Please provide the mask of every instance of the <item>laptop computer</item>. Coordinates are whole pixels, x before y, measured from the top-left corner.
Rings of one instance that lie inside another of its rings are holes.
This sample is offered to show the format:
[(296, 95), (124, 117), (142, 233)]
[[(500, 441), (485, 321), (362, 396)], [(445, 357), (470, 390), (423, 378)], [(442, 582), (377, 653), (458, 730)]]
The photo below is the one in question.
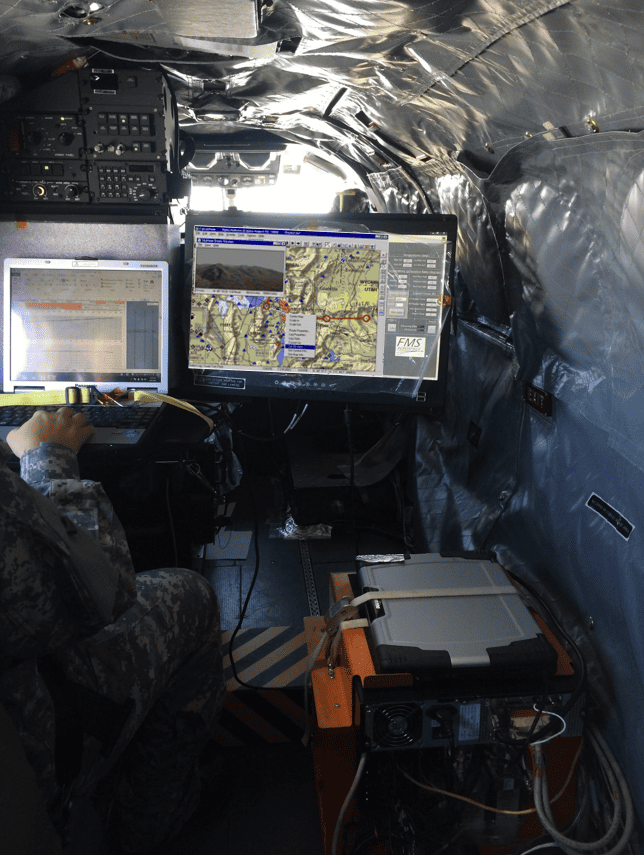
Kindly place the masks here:
[[(168, 392), (168, 263), (160, 260), (131, 260), (39, 258), (7, 258), (4, 262), (3, 295), (3, 391), (11, 393), (63, 390), (69, 387), (92, 387), (99, 392), (142, 390), (161, 393)], [(139, 443), (155, 421), (155, 414), (163, 405), (154, 404), (143, 407), (91, 407), (85, 411), (96, 415), (95, 431), (88, 443), (96, 445), (133, 445)], [(2, 406), (0, 410), (1, 421), (13, 423), (0, 425), (0, 438), (5, 439), (10, 430), (24, 419), (19, 407)]]
[[(371, 601), (367, 610), (372, 643), (377, 665), (382, 672), (410, 672), (435, 679), (447, 676), (452, 680), (459, 675), (497, 676), (518, 673), (529, 674), (556, 673), (557, 655), (500, 566), (490, 560), (465, 559), (434, 554), (410, 555), (401, 563), (365, 565), (358, 570), (360, 592), (375, 592), (433, 590), (437, 596), (406, 599), (378, 599)], [(467, 593), (476, 590), (478, 595)]]

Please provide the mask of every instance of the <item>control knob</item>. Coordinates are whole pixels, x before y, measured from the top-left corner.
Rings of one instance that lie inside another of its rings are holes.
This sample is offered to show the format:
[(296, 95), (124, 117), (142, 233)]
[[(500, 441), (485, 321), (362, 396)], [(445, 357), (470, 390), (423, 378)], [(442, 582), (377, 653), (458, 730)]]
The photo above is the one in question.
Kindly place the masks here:
[(135, 196), (137, 200), (142, 201), (148, 201), (153, 199), (157, 192), (152, 188), (145, 186), (138, 186), (135, 191)]

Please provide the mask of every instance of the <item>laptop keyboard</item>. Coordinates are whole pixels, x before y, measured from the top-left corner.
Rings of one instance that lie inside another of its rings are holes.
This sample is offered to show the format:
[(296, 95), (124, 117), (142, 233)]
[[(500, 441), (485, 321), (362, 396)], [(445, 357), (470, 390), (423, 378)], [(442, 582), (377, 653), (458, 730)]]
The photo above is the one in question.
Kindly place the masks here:
[[(104, 407), (99, 405), (68, 405), (73, 413), (84, 413), (88, 423), (94, 425), (95, 431), (88, 442), (92, 444), (112, 444), (127, 445), (136, 444), (159, 411), (158, 406), (129, 406), (125, 407), (113, 406)], [(10, 405), (0, 407), (0, 439), (6, 439), (7, 434), (14, 428), (22, 425), (39, 409), (52, 412), (59, 410), (59, 406)]]

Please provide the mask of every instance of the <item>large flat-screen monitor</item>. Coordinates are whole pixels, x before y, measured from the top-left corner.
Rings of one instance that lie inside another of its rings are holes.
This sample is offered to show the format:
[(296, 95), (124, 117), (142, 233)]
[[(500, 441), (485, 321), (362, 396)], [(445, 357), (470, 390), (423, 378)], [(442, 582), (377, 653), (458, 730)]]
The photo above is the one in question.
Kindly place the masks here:
[(186, 249), (191, 291), (189, 362), (195, 384), (228, 399), (264, 396), (343, 401), (408, 409), (441, 407), (444, 400), (456, 229), (456, 217), (446, 215), (331, 214), (327, 216), (274, 215), (221, 212), (190, 214), (186, 223)]

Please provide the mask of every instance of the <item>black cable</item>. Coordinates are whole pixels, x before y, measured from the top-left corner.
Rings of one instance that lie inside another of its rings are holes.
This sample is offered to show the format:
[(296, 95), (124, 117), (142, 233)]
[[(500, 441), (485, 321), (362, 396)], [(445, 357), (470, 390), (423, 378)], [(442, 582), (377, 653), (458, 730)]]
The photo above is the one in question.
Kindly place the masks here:
[[(123, 56), (108, 50), (101, 46), (95, 38), (91, 40), (83, 38), (78, 41), (84, 48), (88, 45), (97, 52), (106, 56), (124, 63), (137, 63), (143, 65), (171, 65), (175, 64), (180, 65), (197, 65), (202, 66), (215, 62), (212, 56), (221, 56), (206, 52), (201, 60), (182, 59), (177, 57), (169, 56), (157, 58), (148, 56), (139, 58), (132, 56)], [(149, 51), (149, 48), (141, 48), (132, 46), (131, 50)], [(184, 55), (193, 56), (197, 51), (190, 52), (186, 51), (181, 51)], [(75, 39), (71, 38), (68, 40), (73, 43), (77, 43)], [(176, 51), (179, 49), (173, 49), (167, 48), (166, 51)]]
[(355, 482), (355, 455), (353, 445), (352, 432), (351, 409), (347, 402), (344, 409), (344, 418), (347, 434), (347, 440), (350, 464), (349, 492), (350, 500), (350, 519), (352, 523), (352, 531), (355, 537), (355, 554), (359, 554), (359, 547), (357, 523), (357, 490)]
[[(196, 152), (196, 142), (193, 136), (187, 133), (186, 131), (179, 128), (179, 139), (178, 143), (179, 147), (178, 152), (178, 164), (179, 170), (185, 169), (192, 161)], [(181, 147), (183, 143), (183, 152)]]
[[(576, 793), (576, 801), (578, 800), (580, 792), (582, 795), (581, 803), (575, 816), (561, 828), (561, 832), (567, 835), (579, 822), (582, 818), (586, 810), (589, 800), (588, 775), (585, 762), (578, 762), (577, 770)], [(582, 757), (584, 752), (582, 748)]]
[(347, 87), (342, 87), (335, 95), (331, 100), (324, 111), (323, 116), (324, 119), (328, 119), (335, 107), (348, 90)]
[(397, 155), (381, 140), (379, 145), (372, 137), (365, 134), (360, 133), (343, 121), (326, 116), (325, 120), (332, 126), (346, 134), (347, 133), (356, 138), (361, 142), (366, 144), (373, 149), (383, 157), (396, 165), (403, 173), (412, 186), (419, 192), (427, 208), (432, 213), (436, 212), (427, 193), (418, 180), (414, 176), (406, 162), (398, 155)]
[(170, 500), (170, 477), (168, 476), (166, 483), (166, 504), (168, 512), (169, 526), (170, 529), (173, 547), (174, 561), (174, 566), (178, 567), (178, 556), (176, 539), (175, 535), (171, 505)]
[[(579, 670), (580, 674), (579, 681), (569, 699), (558, 711), (559, 715), (564, 716), (574, 705), (585, 688), (587, 676), (587, 670), (585, 661), (578, 647), (571, 637), (564, 630), (550, 608), (529, 584), (512, 572), (506, 569), (506, 573), (527, 591), (546, 613), (548, 617), (557, 630), (560, 636), (560, 643), (563, 637), (572, 649), (579, 663)], [(552, 735), (559, 721), (553, 720), (546, 725), (538, 734), (540, 739)]]
[(170, 171), (178, 176), (180, 172), (179, 157), (179, 142), (180, 134), (178, 110), (178, 105), (174, 89), (170, 81), (168, 73), (162, 69), (161, 74), (168, 88), (170, 95), (170, 109), (173, 114), (174, 124), (174, 140), (172, 161), (170, 165)]
[[(514, 739), (511, 737), (504, 738), (499, 734), (498, 729), (494, 731), (494, 738), (506, 747), (516, 752), (519, 759), (529, 745), (535, 732), (537, 725), (541, 718), (546, 706), (549, 693), (548, 674), (542, 671), (543, 685), (543, 692), (538, 706), (537, 715), (533, 719), (531, 726), (526, 736), (520, 739)], [(545, 727), (539, 733), (540, 738)]]
[(591, 780), (595, 784), (597, 801), (600, 813), (593, 812), (591, 804), (590, 809), (590, 820), (595, 832), (595, 836), (602, 836), (607, 832), (609, 824), (605, 809), (606, 805), (611, 803), (613, 799), (612, 788), (606, 774), (606, 769), (600, 761), (595, 750), (588, 752), (587, 763), (589, 771), (589, 784)]
[(267, 437), (262, 437), (249, 434), (243, 431), (238, 428), (234, 428), (235, 432), (240, 436), (247, 439), (257, 442), (273, 442), (283, 438), (285, 434), (281, 434), (273, 436)]
[[(233, 656), (234, 643), (237, 635), (242, 626), (252, 593), (258, 577), (260, 562), (259, 539), (259, 519), (253, 490), (251, 488), (250, 493), (251, 504), (253, 515), (253, 536), (254, 542), (255, 564), (253, 575), (244, 603), (242, 607), (239, 620), (234, 630), (230, 639), (228, 653), (234, 678), (241, 685), (247, 688), (257, 691), (283, 691), (283, 687), (277, 687), (257, 686), (247, 683), (239, 678), (235, 662)], [(246, 460), (242, 442), (242, 450), (241, 448), (242, 459)], [(240, 579), (240, 594), (241, 592), (241, 577)]]
[(402, 540), (405, 546), (410, 553), (414, 553), (413, 544), (413, 540), (408, 533), (405, 516), (405, 493), (398, 469), (396, 467), (391, 474), (391, 480), (394, 490), (394, 494), (397, 504), (401, 522), (401, 531)]

